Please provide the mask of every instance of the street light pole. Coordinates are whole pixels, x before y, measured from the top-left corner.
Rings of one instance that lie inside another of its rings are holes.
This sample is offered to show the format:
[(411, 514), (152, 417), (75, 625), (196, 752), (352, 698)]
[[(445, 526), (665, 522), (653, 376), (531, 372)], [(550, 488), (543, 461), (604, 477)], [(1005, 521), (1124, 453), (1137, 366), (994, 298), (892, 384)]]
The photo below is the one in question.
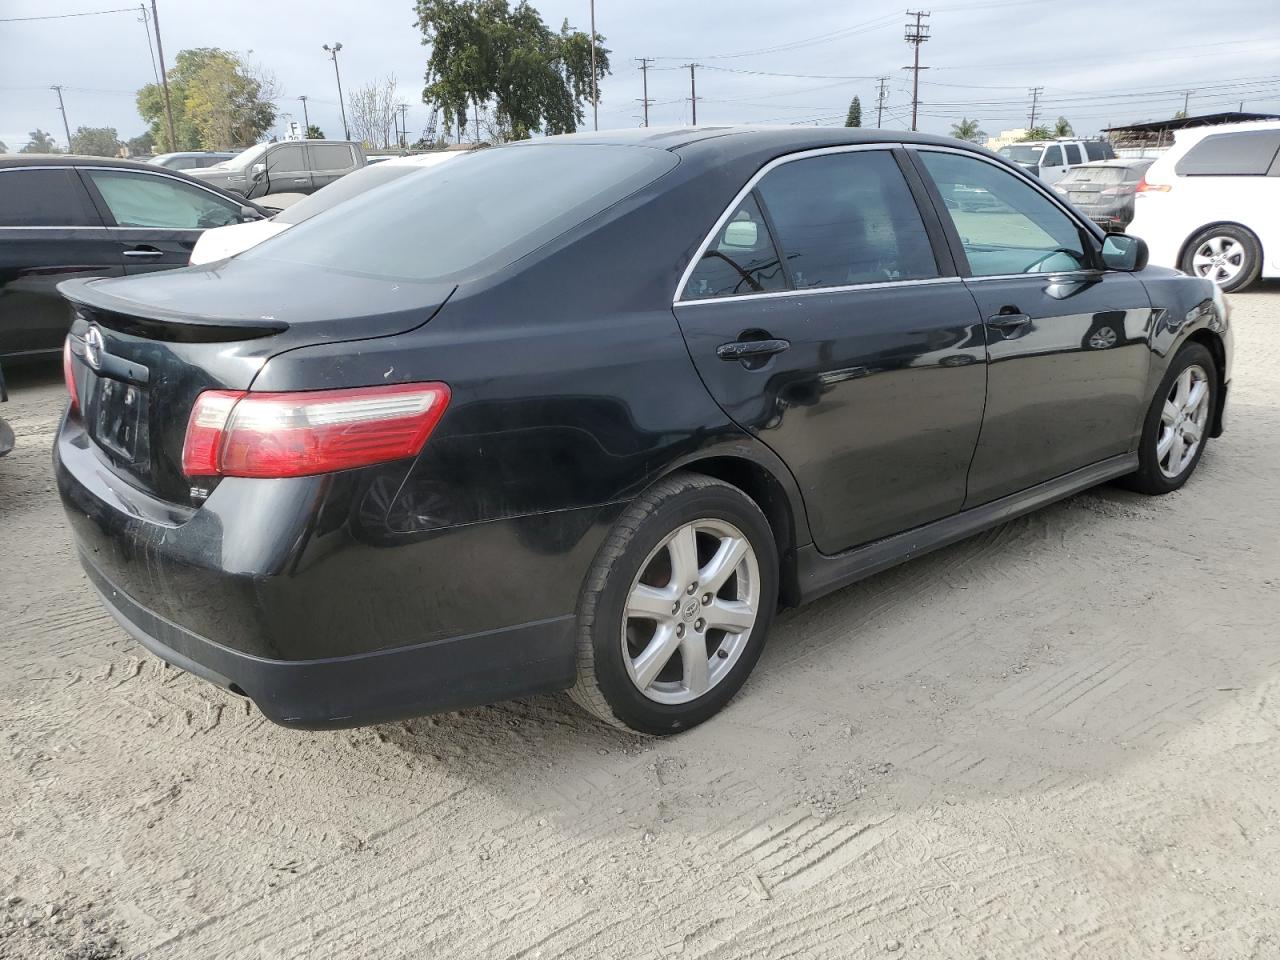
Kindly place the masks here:
[(342, 48), (341, 42), (335, 42), (332, 47), (328, 44), (323, 44), (323, 49), (329, 52), (334, 64), (342, 119), (344, 127), (344, 138), (350, 140), (350, 135), (345, 112), (337, 54)]
[(177, 151), (176, 135), (172, 109), (170, 93), (164, 59), (156, 0), (151, 0), (152, 16), (152, 22), (155, 33), (157, 55), (159, 62), (160, 77), (163, 91), (170, 144), (169, 147), (170, 151)]
[(309, 132), (310, 128), (308, 111), (307, 106), (307, 95), (300, 95), (297, 99), (301, 102), (304, 112), (304, 139), (309, 139), (310, 137)]

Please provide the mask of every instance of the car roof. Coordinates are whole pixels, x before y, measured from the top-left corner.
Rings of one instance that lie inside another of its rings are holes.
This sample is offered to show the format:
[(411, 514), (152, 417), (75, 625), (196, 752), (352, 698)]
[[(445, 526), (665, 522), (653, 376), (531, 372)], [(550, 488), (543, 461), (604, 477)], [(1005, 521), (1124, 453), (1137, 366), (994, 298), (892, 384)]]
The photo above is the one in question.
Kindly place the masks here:
[(1280, 120), (1258, 120), (1234, 123), (1216, 124), (1194, 127), (1189, 127), (1174, 131), (1175, 142), (1181, 144), (1190, 143), (1211, 135), (1226, 133), (1275, 130), (1280, 129)]
[[(777, 148), (781, 151), (852, 145), (895, 143), (927, 144), (954, 146), (959, 142), (951, 138), (915, 132), (842, 127), (776, 126), (723, 126), (631, 128), (559, 135), (507, 145), (522, 148), (553, 143), (575, 143), (641, 146), (676, 151), (716, 142), (720, 145), (731, 138), (732, 146), (745, 152), (762, 148)], [(979, 152), (986, 152), (984, 148), (963, 144)]]
[(0, 168), (20, 166), (86, 166), (115, 167), (127, 169), (139, 169), (154, 173), (156, 165), (145, 162), (126, 159), (68, 154), (0, 154)]

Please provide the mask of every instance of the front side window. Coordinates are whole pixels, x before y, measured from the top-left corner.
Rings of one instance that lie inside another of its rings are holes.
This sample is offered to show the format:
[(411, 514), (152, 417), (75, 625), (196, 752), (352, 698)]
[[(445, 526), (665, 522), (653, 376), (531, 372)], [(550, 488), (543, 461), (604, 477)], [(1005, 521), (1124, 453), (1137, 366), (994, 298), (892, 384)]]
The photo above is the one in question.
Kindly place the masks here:
[(116, 170), (86, 170), (87, 174), (93, 182), (118, 226), (173, 229), (204, 229), (239, 222), (241, 207), (210, 192), (169, 177)]
[(1218, 175), (1223, 176), (1262, 176), (1266, 174), (1280, 151), (1280, 130), (1259, 130), (1207, 136), (1188, 151), (1175, 165), (1175, 173), (1180, 176)]
[(311, 144), (309, 148), (312, 162), (312, 168), (321, 172), (339, 171), (351, 168), (354, 164), (351, 147), (344, 144)]
[(304, 148), (298, 144), (286, 144), (275, 148), (268, 152), (266, 159), (266, 168), (269, 174), (287, 171), (291, 172), (306, 170), (307, 166)]
[(786, 276), (768, 227), (753, 192), (738, 207), (712, 240), (686, 284), (683, 299), (702, 299), (783, 290), (787, 288)]
[(758, 191), (777, 231), (777, 241), (796, 289), (932, 278), (939, 276), (930, 241), (913, 198), (894, 157), (886, 150), (837, 153), (792, 161), (780, 166), (762, 178)]
[(0, 170), (0, 227), (50, 226), (101, 226), (101, 222), (89, 206), (89, 199), (74, 170), (67, 168)]
[(937, 186), (958, 233), (973, 276), (994, 276), (1078, 270), (1091, 266), (1091, 259), (1078, 226), (1064, 211), (1030, 185), (992, 163), (962, 154), (922, 151), (919, 155)]

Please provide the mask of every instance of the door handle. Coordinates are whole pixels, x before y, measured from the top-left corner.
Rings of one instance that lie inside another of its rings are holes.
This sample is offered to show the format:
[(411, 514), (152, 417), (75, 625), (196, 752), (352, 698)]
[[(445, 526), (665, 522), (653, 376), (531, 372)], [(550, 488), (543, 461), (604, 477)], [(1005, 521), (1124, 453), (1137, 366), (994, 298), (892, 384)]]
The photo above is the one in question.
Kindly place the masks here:
[(293, 182), (298, 183), (303, 183), (307, 182), (308, 178), (304, 177), (294, 178)]
[(123, 254), (125, 257), (140, 258), (151, 258), (163, 256), (163, 251), (150, 246), (141, 246), (131, 249), (125, 250)]
[(1027, 324), (1032, 320), (1026, 313), (1000, 313), (987, 319), (987, 324), (992, 327), (998, 329), (1013, 329)]
[(762, 340), (738, 341), (720, 345), (717, 349), (717, 355), (720, 359), (730, 361), (752, 359), (774, 355), (786, 351), (790, 346), (790, 342), (784, 339), (764, 339)]

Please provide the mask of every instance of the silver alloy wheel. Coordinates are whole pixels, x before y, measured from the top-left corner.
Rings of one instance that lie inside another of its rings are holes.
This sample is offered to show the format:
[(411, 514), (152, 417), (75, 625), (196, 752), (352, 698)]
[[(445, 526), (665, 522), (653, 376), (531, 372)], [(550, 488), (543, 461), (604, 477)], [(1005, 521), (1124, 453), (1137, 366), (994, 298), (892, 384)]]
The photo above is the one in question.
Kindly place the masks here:
[(1231, 236), (1217, 235), (1210, 237), (1196, 247), (1192, 257), (1192, 266), (1196, 275), (1209, 279), (1219, 285), (1229, 284), (1245, 269), (1247, 260), (1247, 250), (1244, 244)]
[(756, 555), (745, 535), (729, 522), (715, 519), (701, 519), (682, 525), (666, 537), (647, 557), (629, 591), (620, 635), (626, 669), (637, 689), (647, 698), (663, 704), (683, 704), (704, 695), (728, 675), (748, 644), (760, 603), (760, 573)]
[(1208, 421), (1210, 390), (1207, 372), (1200, 366), (1193, 364), (1182, 371), (1171, 387), (1163, 406), (1156, 448), (1158, 464), (1165, 477), (1174, 479), (1181, 475), (1194, 458), (1203, 440)]

